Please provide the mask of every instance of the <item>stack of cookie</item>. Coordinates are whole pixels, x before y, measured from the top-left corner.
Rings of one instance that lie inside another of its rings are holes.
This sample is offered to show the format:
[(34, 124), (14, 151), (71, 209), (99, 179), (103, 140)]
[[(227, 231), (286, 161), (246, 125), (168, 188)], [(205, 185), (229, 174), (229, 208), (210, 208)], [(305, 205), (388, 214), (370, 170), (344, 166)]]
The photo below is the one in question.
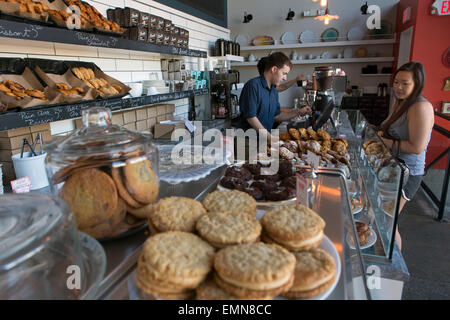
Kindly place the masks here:
[(111, 168), (102, 162), (85, 159), (62, 169), (53, 176), (54, 183), (65, 182), (60, 192), (60, 196), (70, 205), (76, 218), (78, 228), (96, 238), (112, 237), (118, 232), (124, 219), (125, 212), (133, 211), (153, 203), (157, 200), (159, 189), (158, 177), (153, 169), (151, 162), (145, 157), (127, 159), (122, 162), (113, 162), (119, 166)]
[(267, 244), (258, 241), (258, 243), (238, 245), (225, 248), (219, 251), (216, 255), (214, 261), (214, 278), (217, 284), (225, 291), (241, 299), (270, 299), (289, 290), (293, 283), (294, 277), (294, 271), (296, 260), (294, 255), (287, 250), (277, 245)]
[(163, 298), (172, 299), (188, 299), (194, 296), (195, 290), (211, 271), (215, 254), (214, 248), (194, 234), (174, 231), (175, 232), (167, 232), (158, 234), (147, 239), (143, 247), (143, 251), (139, 259), (136, 276), (137, 285), (145, 293)]
[(218, 190), (220, 191), (215, 191), (207, 195), (204, 199), (202, 203), (206, 210), (210, 212), (222, 212), (231, 210), (245, 212), (252, 216), (256, 216), (257, 206), (255, 199), (246, 193), (236, 190)]
[(263, 228), (262, 240), (266, 242), (278, 244), (292, 251), (307, 250), (318, 247), (322, 241), (324, 234), (325, 222), (317, 213), (305, 206), (301, 205), (285, 205), (271, 209), (265, 213), (261, 220)]
[(325, 221), (316, 213), (312, 210), (302, 205), (289, 205), (278, 207), (267, 211), (261, 220), (263, 228), (262, 238), (264, 242), (277, 244), (293, 252), (296, 258), (295, 274), (293, 286), (286, 292), (281, 295), (297, 298), (307, 298), (315, 296), (325, 291), (334, 283), (336, 274), (334, 259), (325, 251), (318, 248), (322, 241), (324, 236)]

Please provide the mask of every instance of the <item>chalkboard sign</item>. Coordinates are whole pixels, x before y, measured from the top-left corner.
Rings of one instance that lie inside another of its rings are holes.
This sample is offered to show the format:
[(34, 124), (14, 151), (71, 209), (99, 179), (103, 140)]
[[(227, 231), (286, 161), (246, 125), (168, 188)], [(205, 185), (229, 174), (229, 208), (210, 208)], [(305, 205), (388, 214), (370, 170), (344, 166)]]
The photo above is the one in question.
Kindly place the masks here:
[(155, 0), (155, 1), (171, 7), (212, 23), (223, 27), (227, 29), (227, 0)]
[(72, 119), (81, 117), (83, 110), (95, 106), (106, 107), (113, 111), (124, 110), (132, 108), (137, 108), (142, 106), (161, 103), (201, 95), (205, 95), (209, 93), (209, 89), (194, 90), (170, 93), (130, 98), (101, 99), (70, 104), (39, 108), (33, 108), (25, 109), (19, 112), (7, 112), (0, 115), (0, 131), (4, 131), (12, 129), (43, 124), (61, 120)]

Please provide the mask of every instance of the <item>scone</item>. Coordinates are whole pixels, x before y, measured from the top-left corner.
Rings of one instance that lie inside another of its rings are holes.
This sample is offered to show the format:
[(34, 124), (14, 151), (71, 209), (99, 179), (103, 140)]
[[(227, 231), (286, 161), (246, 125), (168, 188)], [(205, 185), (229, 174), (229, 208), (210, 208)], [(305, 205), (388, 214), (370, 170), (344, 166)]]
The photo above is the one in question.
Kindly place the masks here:
[(309, 251), (294, 252), (296, 259), (295, 274), (294, 283), (288, 292), (281, 294), (284, 296), (294, 298), (308, 298), (316, 296), (326, 291), (334, 282), (336, 278), (336, 271), (334, 259), (329, 253), (319, 248), (316, 248)]
[(299, 204), (294, 205), (287, 205), (281, 206), (271, 209), (265, 213), (261, 220), (261, 223), (263, 227), (262, 240), (269, 243), (275, 243), (280, 245), (291, 251), (308, 250), (319, 246), (324, 236), (325, 221), (315, 212), (307, 207)]
[(196, 229), (201, 237), (216, 248), (223, 248), (227, 246), (248, 243), (252, 243), (258, 241), (262, 228), (257, 218), (249, 215), (245, 212), (225, 211), (227, 212), (215, 212), (206, 214), (199, 218), (196, 225)]
[(61, 190), (60, 195), (70, 206), (76, 218), (76, 222), (79, 229), (86, 229), (107, 221), (112, 216), (118, 205), (118, 196), (117, 189), (114, 182), (109, 175), (97, 169), (83, 169), (71, 175), (65, 183)]
[(160, 200), (156, 203), (151, 211), (149, 211), (149, 220), (158, 232), (176, 231), (195, 232), (197, 220), (207, 212), (200, 202), (189, 198), (181, 197), (168, 197)]
[(132, 197), (137, 201), (145, 205), (155, 202), (157, 199), (159, 191), (159, 187), (158, 178), (151, 164), (150, 160), (144, 157), (145, 158), (136, 158), (127, 160), (125, 165), (122, 169), (126, 188)]
[(168, 299), (177, 298), (185, 299), (193, 296), (195, 293), (194, 289), (203, 281), (212, 269), (215, 253), (214, 248), (197, 236), (191, 233), (181, 232), (176, 231), (174, 232), (167, 232), (158, 234), (149, 238), (145, 241), (141, 255), (138, 261), (136, 277), (137, 284), (140, 289), (149, 294)]
[(245, 192), (234, 190), (219, 190), (211, 193), (206, 196), (202, 203), (208, 212), (212, 212), (229, 211), (229, 210), (246, 212), (253, 216), (256, 216), (256, 200)]
[(215, 280), (218, 285), (227, 292), (239, 297), (248, 299), (271, 298), (289, 290), (293, 283), (295, 263), (295, 256), (285, 249), (279, 246), (257, 242), (259, 243), (246, 244), (234, 246), (230, 246), (219, 251), (214, 258)]

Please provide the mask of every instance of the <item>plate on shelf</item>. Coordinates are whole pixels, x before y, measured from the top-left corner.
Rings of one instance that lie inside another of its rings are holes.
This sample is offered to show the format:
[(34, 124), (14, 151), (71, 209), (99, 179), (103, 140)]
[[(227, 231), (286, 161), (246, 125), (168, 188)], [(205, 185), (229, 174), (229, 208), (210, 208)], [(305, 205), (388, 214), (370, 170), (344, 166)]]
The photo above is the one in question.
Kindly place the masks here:
[(310, 43), (315, 42), (315, 35), (313, 31), (309, 30), (304, 30), (300, 35), (300, 39), (301, 43)]
[(338, 30), (334, 28), (328, 28), (322, 33), (321, 37), (322, 41), (326, 42), (330, 42), (337, 41), (339, 34)]
[(344, 57), (345, 59), (349, 59), (353, 58), (353, 49), (351, 47), (347, 47), (344, 51)]
[(363, 40), (365, 33), (364, 31), (361, 27), (355, 26), (356, 27), (352, 27), (348, 32), (347, 36), (349, 41), (354, 41)]
[(257, 36), (259, 37), (255, 37), (252, 42), (254, 46), (261, 46), (268, 45), (272, 45), (274, 44), (274, 40), (272, 37), (268, 36)]
[(357, 48), (355, 55), (358, 58), (363, 58), (368, 56), (368, 51), (366, 47), (361, 47)]
[(282, 44), (294, 44), (298, 42), (297, 37), (297, 35), (293, 32), (286, 32), (282, 35), (281, 40)]
[(249, 46), (250, 44), (250, 39), (248, 35), (244, 34), (240, 34), (236, 36), (235, 41), (242, 47)]
[(322, 59), (332, 59), (332, 54), (330, 52), (326, 51), (322, 53), (321, 58)]
[[(369, 226), (370, 232), (371, 230), (371, 234), (368, 238), (368, 242), (364, 245), (360, 245), (360, 249), (363, 250), (368, 248), (372, 246), (376, 243), (377, 239), (377, 235), (376, 234), (371, 226)], [(350, 240), (350, 234), (347, 234), (346, 240), (351, 249), (355, 250), (355, 246), (353, 245), (352, 244)]]

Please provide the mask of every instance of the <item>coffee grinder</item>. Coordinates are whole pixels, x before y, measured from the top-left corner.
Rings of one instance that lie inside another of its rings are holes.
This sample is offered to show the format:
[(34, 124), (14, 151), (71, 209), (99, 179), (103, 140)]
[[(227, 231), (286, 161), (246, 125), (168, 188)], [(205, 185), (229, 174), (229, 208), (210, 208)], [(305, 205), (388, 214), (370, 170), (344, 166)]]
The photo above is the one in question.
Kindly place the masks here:
[(313, 103), (312, 108), (314, 112), (322, 113), (327, 105), (332, 101), (334, 102), (334, 92), (332, 87), (333, 83), (333, 79), (334, 71), (333, 67), (329, 66), (318, 66), (320, 67), (315, 67), (313, 75), (313, 91), (315, 91), (315, 98)]

